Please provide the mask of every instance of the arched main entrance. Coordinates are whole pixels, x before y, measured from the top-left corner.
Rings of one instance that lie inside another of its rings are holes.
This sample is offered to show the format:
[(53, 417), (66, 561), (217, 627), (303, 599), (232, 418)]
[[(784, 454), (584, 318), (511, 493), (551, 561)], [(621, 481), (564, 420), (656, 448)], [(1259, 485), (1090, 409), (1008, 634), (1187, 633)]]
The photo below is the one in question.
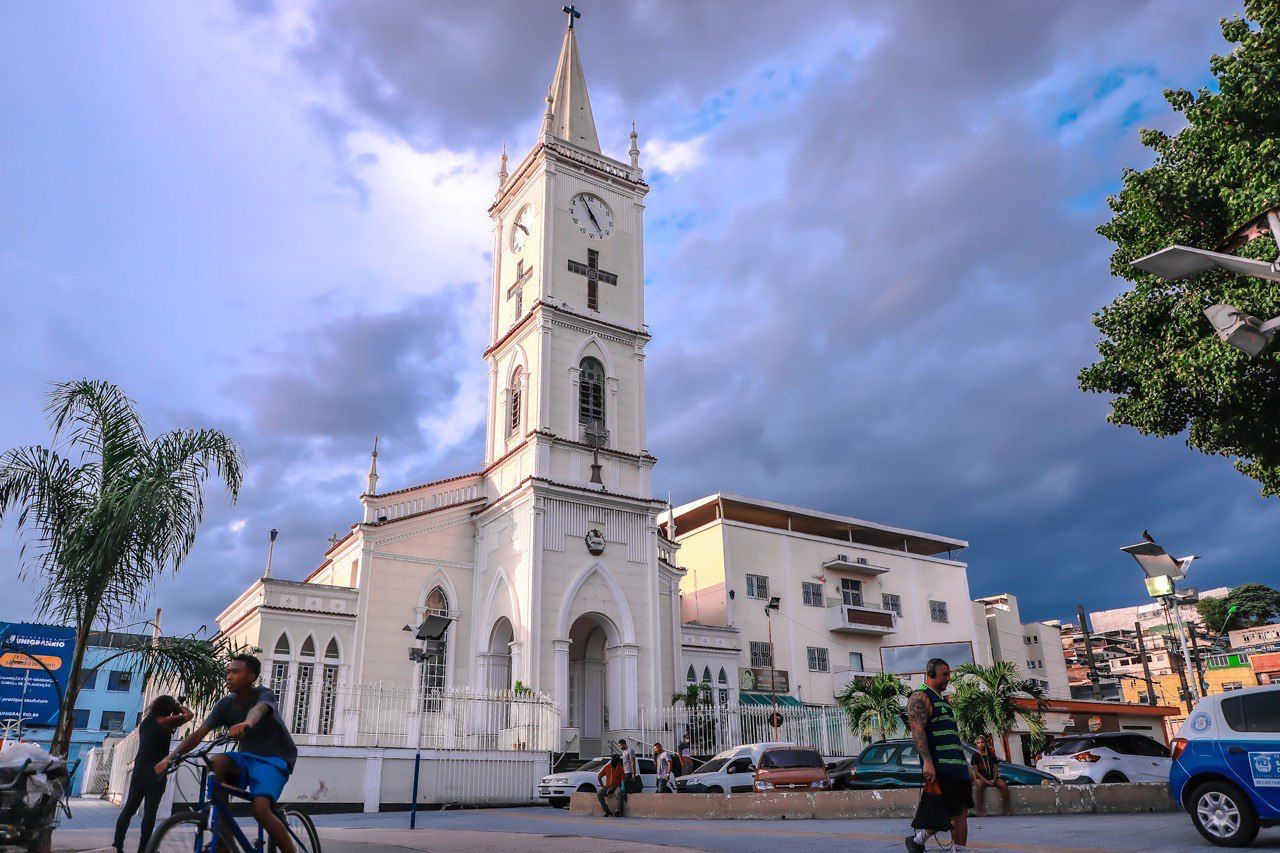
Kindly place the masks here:
[(612, 726), (616, 726), (618, 720), (616, 702), (610, 700), (620, 684), (622, 675), (617, 663), (617, 656), (610, 653), (618, 645), (618, 632), (612, 621), (599, 613), (589, 613), (576, 618), (569, 631), (567, 725), (579, 730), (579, 754), (584, 757), (600, 755), (604, 750), (604, 742)]

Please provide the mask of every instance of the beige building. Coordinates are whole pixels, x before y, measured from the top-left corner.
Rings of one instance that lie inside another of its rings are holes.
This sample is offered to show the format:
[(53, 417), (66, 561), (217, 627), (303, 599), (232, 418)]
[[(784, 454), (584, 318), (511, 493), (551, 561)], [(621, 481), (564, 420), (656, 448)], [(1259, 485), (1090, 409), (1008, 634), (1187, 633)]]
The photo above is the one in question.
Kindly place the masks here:
[(1280, 624), (1270, 624), (1255, 627), (1230, 631), (1228, 635), (1230, 648), (1234, 650), (1251, 649), (1259, 647), (1280, 644)]
[[(683, 621), (738, 629), (741, 640), (737, 685), (743, 693), (768, 692), (770, 685), (806, 704), (832, 704), (838, 692), (855, 676), (890, 670), (904, 674), (921, 673), (926, 659), (937, 655), (954, 662), (975, 660), (975, 624), (965, 565), (955, 554), (968, 545), (965, 541), (730, 493), (718, 493), (673, 509), (678, 565), (686, 571), (681, 584)], [(766, 617), (765, 606), (774, 596), (780, 600), (777, 612)], [(772, 668), (769, 649), (770, 626), (773, 640)]]
[(1037, 680), (1052, 698), (1070, 699), (1066, 661), (1059, 626), (1044, 622), (1022, 623), (1016, 597), (1008, 593), (975, 600), (975, 616), (978, 626), (979, 646), (983, 645), (982, 636), (985, 630), (987, 651), (980, 654), (980, 659), (1010, 661), (1018, 665), (1020, 677)]
[[(1161, 603), (1153, 601), (1144, 604), (1101, 611), (1094, 611), (1089, 613), (1090, 630), (1097, 635), (1115, 631), (1132, 631), (1138, 623), (1144, 632), (1160, 631), (1167, 625), (1167, 614)], [(1199, 614), (1193, 602), (1180, 605), (1181, 616), (1188, 625), (1200, 622)], [(1229, 586), (1198, 592), (1198, 598), (1225, 598), (1230, 591)]]

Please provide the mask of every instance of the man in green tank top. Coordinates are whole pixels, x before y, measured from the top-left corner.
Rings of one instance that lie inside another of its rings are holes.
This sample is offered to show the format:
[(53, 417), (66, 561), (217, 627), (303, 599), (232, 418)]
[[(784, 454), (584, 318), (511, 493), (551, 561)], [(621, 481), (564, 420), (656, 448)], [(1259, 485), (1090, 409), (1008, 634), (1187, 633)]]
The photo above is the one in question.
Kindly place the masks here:
[[(951, 671), (946, 661), (936, 657), (926, 663), (925, 684), (911, 693), (907, 705), (910, 734), (920, 756), (925, 788), (936, 782), (951, 820), (953, 850), (964, 850), (967, 842), (967, 810), (972, 807), (971, 778), (953, 710), (943, 695), (950, 681)], [(926, 841), (938, 829), (915, 826), (918, 832), (905, 838), (906, 848), (913, 853), (924, 851)], [(917, 811), (917, 825), (921, 822), (922, 808)], [(922, 807), (925, 794), (922, 789)]]

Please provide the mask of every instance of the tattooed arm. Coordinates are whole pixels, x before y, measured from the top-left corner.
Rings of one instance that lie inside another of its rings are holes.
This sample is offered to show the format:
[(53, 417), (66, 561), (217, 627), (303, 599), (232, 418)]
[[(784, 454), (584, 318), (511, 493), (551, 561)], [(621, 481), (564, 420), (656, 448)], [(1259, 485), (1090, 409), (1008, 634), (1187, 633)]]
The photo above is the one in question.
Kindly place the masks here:
[(910, 695), (907, 705), (908, 722), (912, 740), (920, 756), (923, 776), (925, 785), (931, 784), (936, 779), (936, 771), (931, 758), (926, 727), (932, 711), (931, 703), (926, 693), (918, 690)]

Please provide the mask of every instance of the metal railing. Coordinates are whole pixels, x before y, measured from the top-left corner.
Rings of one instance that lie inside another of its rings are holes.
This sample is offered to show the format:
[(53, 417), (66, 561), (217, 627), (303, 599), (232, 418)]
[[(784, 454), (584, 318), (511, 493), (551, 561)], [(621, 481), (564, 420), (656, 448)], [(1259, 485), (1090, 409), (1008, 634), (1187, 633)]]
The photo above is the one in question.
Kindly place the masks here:
[(688, 734), (694, 752), (701, 755), (711, 755), (741, 744), (781, 740), (813, 747), (828, 757), (857, 755), (863, 746), (860, 737), (850, 730), (846, 715), (838, 707), (798, 707), (780, 704), (776, 709), (781, 718), (775, 730), (770, 718), (774, 709), (770, 706), (742, 705), (685, 707), (680, 705), (640, 709), (637, 738), (646, 742), (656, 741), (673, 748), (684, 734)]

